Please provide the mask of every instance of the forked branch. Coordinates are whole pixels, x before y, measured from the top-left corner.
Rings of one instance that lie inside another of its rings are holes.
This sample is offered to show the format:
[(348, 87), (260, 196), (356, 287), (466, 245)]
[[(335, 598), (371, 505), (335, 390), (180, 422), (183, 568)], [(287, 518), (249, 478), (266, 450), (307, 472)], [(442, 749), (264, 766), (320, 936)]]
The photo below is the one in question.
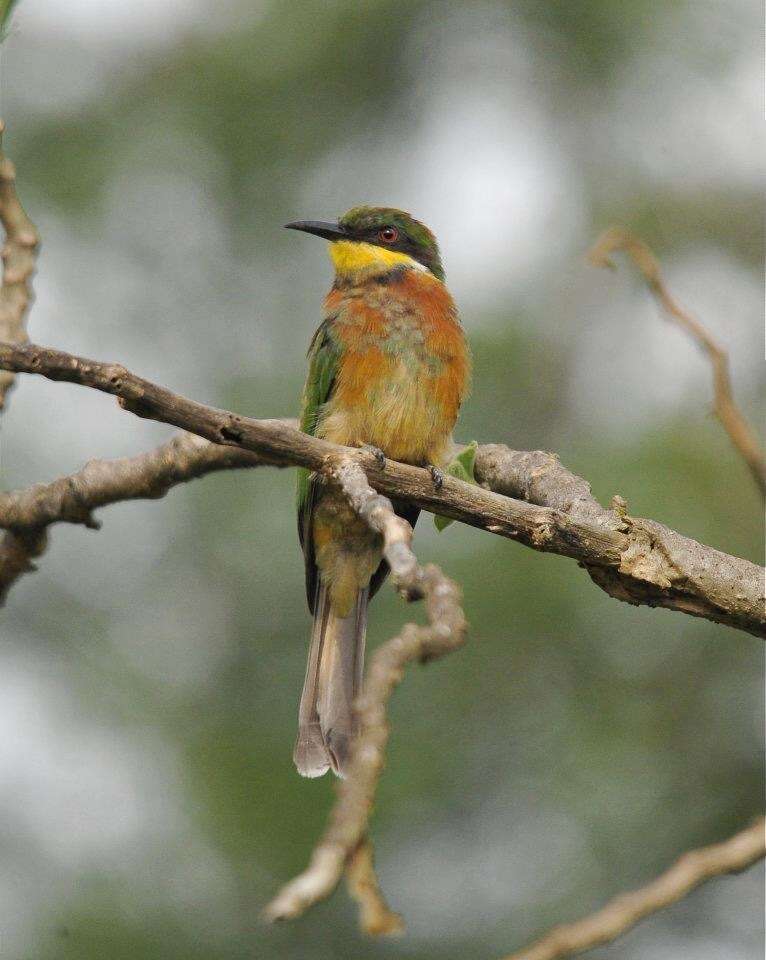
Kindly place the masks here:
[(408, 523), (396, 515), (389, 501), (373, 490), (359, 464), (345, 455), (328, 457), (322, 471), (343, 490), (353, 508), (383, 539), (383, 554), (389, 565), (395, 587), (408, 600), (425, 599), (427, 625), (406, 624), (398, 635), (378, 648), (372, 657), (366, 674), (362, 691), (355, 706), (359, 722), (359, 732), (353, 746), (348, 778), (339, 782), (337, 800), (332, 810), (326, 832), (315, 848), (306, 870), (284, 887), (266, 909), (266, 916), (273, 920), (297, 917), (334, 890), (350, 862), (354, 868), (354, 857), (364, 840), (377, 786), (384, 764), (389, 732), (387, 705), (408, 664), (436, 659), (460, 647), (465, 641), (466, 623), (462, 608), (459, 588), (434, 565), (421, 567), (411, 549), (412, 530)]

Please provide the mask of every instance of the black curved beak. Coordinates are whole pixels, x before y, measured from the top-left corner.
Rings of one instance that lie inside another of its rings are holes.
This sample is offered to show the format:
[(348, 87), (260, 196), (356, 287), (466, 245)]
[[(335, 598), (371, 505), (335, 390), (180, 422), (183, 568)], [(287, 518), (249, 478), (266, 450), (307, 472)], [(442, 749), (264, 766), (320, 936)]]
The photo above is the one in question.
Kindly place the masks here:
[(338, 240), (348, 236), (347, 231), (335, 222), (313, 221), (295, 221), (285, 225), (286, 228), (297, 230), (315, 235), (331, 241)]

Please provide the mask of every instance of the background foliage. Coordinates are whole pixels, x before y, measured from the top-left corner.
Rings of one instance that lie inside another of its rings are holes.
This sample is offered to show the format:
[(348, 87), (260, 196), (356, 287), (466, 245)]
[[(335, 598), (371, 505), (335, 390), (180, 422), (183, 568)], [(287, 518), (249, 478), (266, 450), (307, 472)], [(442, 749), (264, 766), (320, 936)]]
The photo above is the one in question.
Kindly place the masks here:
[[(754, 486), (709, 413), (709, 373), (701, 354), (661, 318), (627, 266), (610, 276), (585, 266), (584, 250), (614, 220), (641, 232), (665, 263), (671, 289), (730, 346), (737, 394), (750, 417), (757, 413), (763, 249), (760, 9), (754, 2), (632, 2), (255, 2), (174, 0), (142, 5), (26, 0), (15, 13), (3, 54), (3, 108), (24, 202), (45, 237), (31, 330), (36, 341), (112, 360), (200, 400), (264, 417), (296, 411), (308, 343), (330, 275), (322, 243), (280, 229), (290, 219), (330, 217), (361, 201), (408, 207), (435, 229), (475, 353), (475, 385), (458, 436), (554, 450), (605, 499), (619, 491), (636, 514), (651, 516), (723, 550), (761, 560), (760, 509)], [(4, 612), (0, 662), (0, 925), (4, 957), (192, 960), (493, 957), (660, 871), (682, 850), (733, 833), (761, 808), (762, 648), (752, 637), (674, 614), (622, 606), (599, 592), (575, 565), (453, 524), (442, 536), (421, 521), (417, 550), (463, 584), (473, 637), (463, 652), (410, 675), (393, 702), (393, 737), (374, 824), (382, 883), (408, 920), (407, 939), (393, 943), (363, 942), (342, 893), (295, 924), (264, 928), (257, 913), (279, 883), (303, 864), (332, 799), (331, 783), (300, 781), (290, 759), (309, 625), (294, 527), (292, 474), (265, 470), (210, 478), (173, 492), (165, 501), (108, 508), (101, 534), (57, 528), (39, 573), (18, 584)], [(88, 457), (135, 453), (167, 436), (168, 429), (125, 416), (110, 401), (74, 387), (27, 381), (16, 388), (2, 427), (2, 484), (16, 487), (74, 470)], [(760, 955), (762, 872), (707, 887), (594, 957), (752, 960)], [(371, 645), (390, 635), (407, 611), (384, 589), (372, 610)]]

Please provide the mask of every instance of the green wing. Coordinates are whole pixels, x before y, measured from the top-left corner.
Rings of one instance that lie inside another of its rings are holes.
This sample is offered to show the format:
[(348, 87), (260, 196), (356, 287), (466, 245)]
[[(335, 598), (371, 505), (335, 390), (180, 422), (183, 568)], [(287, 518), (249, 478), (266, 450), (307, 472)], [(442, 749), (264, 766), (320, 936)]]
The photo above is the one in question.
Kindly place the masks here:
[[(300, 429), (307, 434), (315, 435), (316, 428), (323, 406), (331, 395), (341, 351), (332, 336), (330, 320), (325, 320), (316, 331), (309, 348), (308, 355), (309, 367), (303, 393), (300, 421)], [(298, 472), (298, 506), (299, 512), (306, 501), (309, 493), (310, 479), (310, 471), (301, 467)]]
[[(303, 394), (300, 422), (300, 429), (307, 434), (314, 435), (323, 406), (331, 396), (341, 353), (341, 348), (333, 336), (332, 318), (328, 318), (318, 328), (312, 340), (308, 353), (309, 367)], [(304, 553), (306, 572), (306, 589), (309, 606), (313, 613), (317, 577), (310, 520), (317, 485), (312, 473), (304, 468), (298, 468), (297, 484), (298, 529), (300, 542)]]

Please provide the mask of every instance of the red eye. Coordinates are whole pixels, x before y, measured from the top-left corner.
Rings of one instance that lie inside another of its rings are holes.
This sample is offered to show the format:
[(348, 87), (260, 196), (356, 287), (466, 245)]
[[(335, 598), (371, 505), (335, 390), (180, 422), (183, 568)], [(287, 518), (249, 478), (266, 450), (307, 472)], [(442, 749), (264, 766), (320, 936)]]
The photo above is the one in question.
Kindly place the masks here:
[(395, 227), (385, 227), (379, 231), (378, 237), (384, 242), (390, 244), (394, 243), (398, 238), (399, 234)]

